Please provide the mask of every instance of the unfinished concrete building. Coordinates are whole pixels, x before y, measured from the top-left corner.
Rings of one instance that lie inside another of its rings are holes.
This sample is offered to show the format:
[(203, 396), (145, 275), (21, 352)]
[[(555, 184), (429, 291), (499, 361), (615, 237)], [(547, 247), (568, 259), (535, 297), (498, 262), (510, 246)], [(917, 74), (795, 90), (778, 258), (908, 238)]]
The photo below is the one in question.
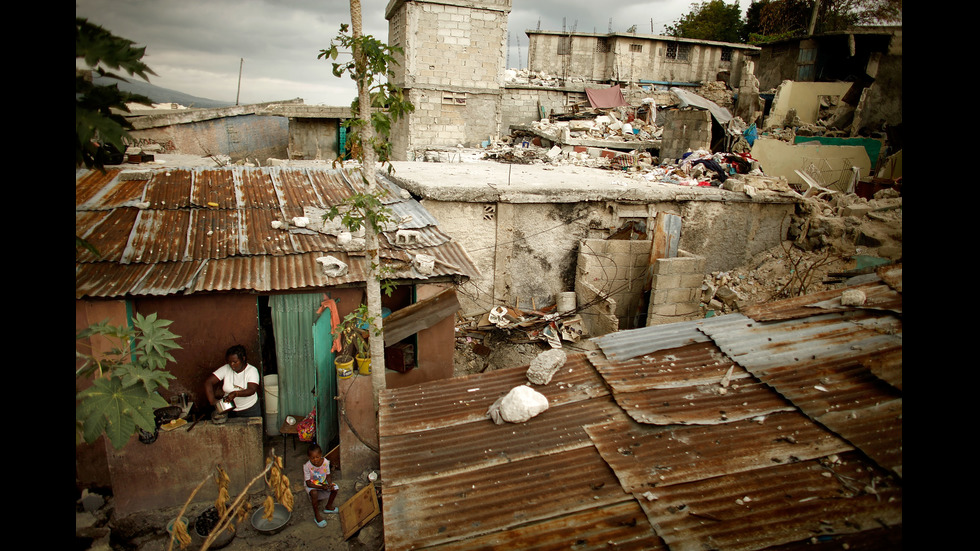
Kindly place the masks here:
[(475, 145), (499, 134), (500, 112), (506, 41), (507, 18), (511, 8), (511, 0), (442, 0), (438, 1), (390, 0), (384, 15), (389, 22), (389, 43), (404, 50), (394, 71), (393, 83), (401, 87), (415, 107), (415, 112), (395, 124), (392, 133), (392, 157), (399, 160), (414, 159), (415, 151), (431, 146)]
[(529, 30), (528, 64), (530, 70), (555, 75), (564, 80), (581, 79), (588, 83), (623, 83), (677, 85), (696, 85), (702, 82), (719, 80), (738, 84), (746, 52), (758, 51), (757, 47), (742, 44), (630, 33), (610, 33), (606, 34)]

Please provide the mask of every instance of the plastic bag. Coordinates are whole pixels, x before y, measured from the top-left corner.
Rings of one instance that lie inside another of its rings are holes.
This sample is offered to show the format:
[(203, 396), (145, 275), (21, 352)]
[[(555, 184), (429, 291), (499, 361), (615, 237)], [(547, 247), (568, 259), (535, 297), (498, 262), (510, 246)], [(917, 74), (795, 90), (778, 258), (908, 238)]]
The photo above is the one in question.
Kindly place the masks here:
[(751, 148), (758, 136), (758, 132), (755, 123), (753, 123), (742, 133)]
[(310, 442), (315, 439), (316, 431), (316, 410), (315, 405), (312, 411), (301, 421), (297, 425), (298, 436), (301, 441)]

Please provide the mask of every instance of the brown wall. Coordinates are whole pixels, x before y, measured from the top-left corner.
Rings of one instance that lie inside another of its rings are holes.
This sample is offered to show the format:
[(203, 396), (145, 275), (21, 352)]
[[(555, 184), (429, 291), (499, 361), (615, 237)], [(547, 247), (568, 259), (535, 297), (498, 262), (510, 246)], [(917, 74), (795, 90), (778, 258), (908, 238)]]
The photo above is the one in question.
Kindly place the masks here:
[(134, 310), (143, 315), (156, 312), (160, 318), (171, 320), (170, 330), (181, 337), (175, 341), (183, 348), (172, 351), (176, 362), (167, 366), (176, 379), (171, 380), (169, 389), (162, 390), (161, 395), (167, 400), (173, 393), (188, 392), (198, 408), (207, 406), (207, 399), (203, 389), (205, 381), (210, 374), (225, 363), (225, 353), (229, 347), (241, 343), (246, 349), (249, 363), (256, 366), (262, 375), (264, 371), (260, 346), (256, 295), (230, 294), (226, 295), (172, 296), (158, 298), (142, 297), (134, 300)]
[[(76, 480), (83, 487), (109, 487), (111, 483), (105, 449), (104, 436), (90, 444), (83, 442), (76, 447)], [(76, 301), (76, 332), (107, 319), (111, 325), (126, 325), (126, 306), (125, 301), (111, 300), (113, 301)], [(109, 341), (100, 337), (77, 342), (77, 351), (98, 356), (110, 347)], [(76, 393), (91, 385), (91, 378), (76, 379)], [(76, 369), (81, 367), (81, 362), (76, 361)]]

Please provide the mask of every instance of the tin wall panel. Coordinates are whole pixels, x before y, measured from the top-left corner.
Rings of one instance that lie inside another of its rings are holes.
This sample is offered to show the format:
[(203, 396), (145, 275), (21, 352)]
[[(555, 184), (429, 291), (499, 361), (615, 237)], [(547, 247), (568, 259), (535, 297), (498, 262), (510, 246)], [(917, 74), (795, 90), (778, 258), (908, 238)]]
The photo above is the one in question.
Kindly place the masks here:
[(657, 500), (638, 499), (651, 521), (671, 550), (694, 551), (709, 549), (747, 551), (824, 536), (874, 530), (902, 524), (902, 495), (900, 483), (855, 453), (841, 454), (836, 462), (825, 459), (781, 464), (751, 471), (724, 475), (656, 489)]
[(631, 492), (655, 491), (660, 487), (735, 473), (747, 472), (780, 463), (817, 458), (852, 450), (852, 446), (836, 435), (817, 425), (804, 415), (796, 412), (770, 414), (763, 422), (744, 420), (719, 425), (663, 427), (620, 421), (584, 427), (605, 460), (612, 466), (625, 490)]

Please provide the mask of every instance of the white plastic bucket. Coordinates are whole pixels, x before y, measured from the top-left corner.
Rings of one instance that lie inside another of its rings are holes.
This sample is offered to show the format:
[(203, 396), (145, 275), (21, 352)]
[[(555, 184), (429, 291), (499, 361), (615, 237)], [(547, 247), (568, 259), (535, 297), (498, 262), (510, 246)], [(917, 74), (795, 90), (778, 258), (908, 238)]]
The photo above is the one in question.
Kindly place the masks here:
[(576, 307), (576, 292), (562, 292), (557, 295), (556, 301), (558, 313), (565, 313), (573, 311)]
[(265, 404), (264, 411), (268, 414), (270, 413), (277, 414), (279, 410), (278, 374), (265, 375), (263, 381)]
[(266, 435), (271, 436), (277, 436), (281, 434), (279, 430), (280, 424), (278, 421), (278, 412), (266, 412), (265, 415)]

